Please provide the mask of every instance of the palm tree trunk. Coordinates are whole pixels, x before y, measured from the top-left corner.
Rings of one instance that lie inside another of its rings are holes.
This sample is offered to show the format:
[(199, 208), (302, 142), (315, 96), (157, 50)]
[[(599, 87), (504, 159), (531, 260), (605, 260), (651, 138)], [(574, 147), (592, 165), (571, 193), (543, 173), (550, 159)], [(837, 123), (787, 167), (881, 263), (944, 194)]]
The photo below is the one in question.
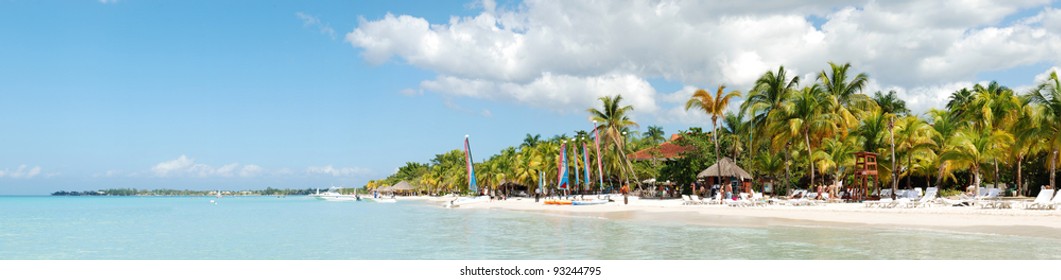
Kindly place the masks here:
[(1055, 189), (1056, 190), (1055, 180), (1056, 170), (1056, 164), (1057, 158), (1059, 151), (1055, 148), (1052, 153), (1050, 160), (1050, 183), (1051, 189)]
[(889, 127), (891, 147), (892, 167), (891, 173), (892, 191), (892, 198), (895, 199), (897, 191), (897, 177), (895, 149), (894, 140), (894, 119), (889, 122)]
[(945, 169), (947, 164), (946, 162), (942, 162), (938, 170), (938, 176), (936, 186), (938, 187), (942, 187), (943, 179), (943, 173)]
[(911, 179), (912, 171), (912, 156), (908, 155), (908, 162), (906, 178), (907, 180), (907, 185), (908, 189), (912, 189)]
[(784, 161), (785, 169), (785, 186), (787, 192), (790, 188), (789, 184), (790, 182), (790, 172), (789, 167), (790, 155), (787, 150), (788, 145), (786, 145), (786, 148), (784, 152), (785, 156), (785, 163)]
[[(714, 118), (712, 118), (713, 130), (712, 134), (715, 145), (716, 154), (716, 163), (715, 161), (717, 168), (719, 181), (721, 181), (722, 176), (721, 171), (721, 165), (719, 164), (720, 160), (720, 149), (717, 136), (717, 120)], [(721, 183), (720, 186), (722, 185)]]
[(1017, 185), (1017, 191), (1016, 196), (1024, 196), (1023, 188), (1022, 173), (1021, 175), (1022, 170), (1021, 163), (1022, 165), (1023, 155), (1018, 155), (1017, 158), (1017, 167), (1016, 171), (1017, 171), (1016, 175), (1017, 181), (1016, 179)]
[(999, 170), (998, 163), (997, 159), (993, 159), (994, 169), (994, 186), (995, 188), (999, 188)]
[(813, 153), (810, 142), (809, 136), (809, 132), (805, 130), (804, 132), (805, 140), (805, 144), (807, 145), (808, 155), (808, 161), (810, 164), (810, 187), (815, 187), (814, 185), (815, 173), (814, 162), (812, 158)]

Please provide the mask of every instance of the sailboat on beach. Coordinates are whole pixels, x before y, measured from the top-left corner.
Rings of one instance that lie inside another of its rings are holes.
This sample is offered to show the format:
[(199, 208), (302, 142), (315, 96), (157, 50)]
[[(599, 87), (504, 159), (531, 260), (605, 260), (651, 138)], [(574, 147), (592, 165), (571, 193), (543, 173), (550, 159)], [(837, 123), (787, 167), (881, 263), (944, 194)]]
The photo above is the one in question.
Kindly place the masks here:
[(477, 181), (475, 175), (473, 161), (469, 141), (469, 136), (465, 134), (464, 148), (469, 186), (469, 190), (476, 196), (468, 197), (461, 197), (448, 202), (445, 206), (449, 208), (459, 207), (461, 205), (490, 201), (490, 197), (485, 195), (480, 195), (477, 185)]

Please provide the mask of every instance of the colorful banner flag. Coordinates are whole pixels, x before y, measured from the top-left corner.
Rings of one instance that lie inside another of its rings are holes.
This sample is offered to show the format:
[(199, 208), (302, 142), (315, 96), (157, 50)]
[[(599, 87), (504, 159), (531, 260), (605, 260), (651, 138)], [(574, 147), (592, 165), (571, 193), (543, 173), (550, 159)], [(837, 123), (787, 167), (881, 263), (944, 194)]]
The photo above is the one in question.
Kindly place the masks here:
[(573, 185), (573, 189), (578, 190), (579, 190), (581, 185), (579, 172), (578, 157), (578, 151), (577, 146), (573, 145), (572, 148), (574, 154), (572, 158), (573, 162), (572, 166), (573, 166), (575, 170), (574, 169), (575, 184)]
[(560, 160), (558, 163), (558, 185), (557, 183), (559, 189), (567, 189), (568, 180), (567, 167), (566, 142), (561, 144), (561, 150)]
[(590, 190), (589, 185), (591, 184), (590, 173), (591, 173), (588, 166), (589, 162), (588, 159), (588, 155), (585, 143), (582, 143), (583, 157), (583, 163), (585, 179), (585, 183), (586, 187), (585, 189)]
[(544, 180), (545, 174), (544, 172), (540, 172), (539, 175), (539, 184), (538, 193), (540, 194), (544, 194)]
[(468, 135), (466, 135), (464, 146), (465, 150), (466, 165), (469, 184), (469, 190), (477, 195), (478, 195), (477, 181), (475, 176), (472, 156), (469, 143)]

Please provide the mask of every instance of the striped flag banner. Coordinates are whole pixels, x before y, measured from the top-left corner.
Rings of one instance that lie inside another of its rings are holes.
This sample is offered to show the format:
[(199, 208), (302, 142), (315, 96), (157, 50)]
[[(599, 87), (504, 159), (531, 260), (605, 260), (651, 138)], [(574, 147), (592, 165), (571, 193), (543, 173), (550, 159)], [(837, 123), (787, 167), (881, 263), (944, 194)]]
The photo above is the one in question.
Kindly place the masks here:
[(587, 149), (585, 143), (582, 144), (583, 156), (583, 163), (585, 179), (586, 189), (589, 190), (589, 186), (591, 181), (590, 176), (590, 171), (588, 165), (589, 164), (588, 157)]
[(464, 145), (464, 149), (466, 161), (467, 172), (469, 184), (469, 190), (478, 195), (477, 181), (475, 175), (472, 156), (469, 143), (468, 135), (466, 135)]
[(566, 190), (568, 181), (567, 166), (566, 143), (565, 141), (561, 146), (561, 151), (560, 160), (558, 166), (558, 188)]

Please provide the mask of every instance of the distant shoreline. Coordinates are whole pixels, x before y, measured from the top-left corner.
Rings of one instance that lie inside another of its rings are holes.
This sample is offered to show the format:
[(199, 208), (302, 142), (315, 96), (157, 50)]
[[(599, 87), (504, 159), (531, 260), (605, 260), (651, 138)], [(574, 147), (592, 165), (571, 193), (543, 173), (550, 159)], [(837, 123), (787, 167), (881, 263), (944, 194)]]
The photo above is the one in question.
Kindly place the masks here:
[(164, 189), (105, 189), (90, 191), (57, 191), (52, 193), (51, 196), (219, 196), (281, 196), (310, 195), (318, 192), (318, 189), (281, 189), (267, 188), (259, 190), (241, 190), (237, 191), (225, 190), (186, 190)]

